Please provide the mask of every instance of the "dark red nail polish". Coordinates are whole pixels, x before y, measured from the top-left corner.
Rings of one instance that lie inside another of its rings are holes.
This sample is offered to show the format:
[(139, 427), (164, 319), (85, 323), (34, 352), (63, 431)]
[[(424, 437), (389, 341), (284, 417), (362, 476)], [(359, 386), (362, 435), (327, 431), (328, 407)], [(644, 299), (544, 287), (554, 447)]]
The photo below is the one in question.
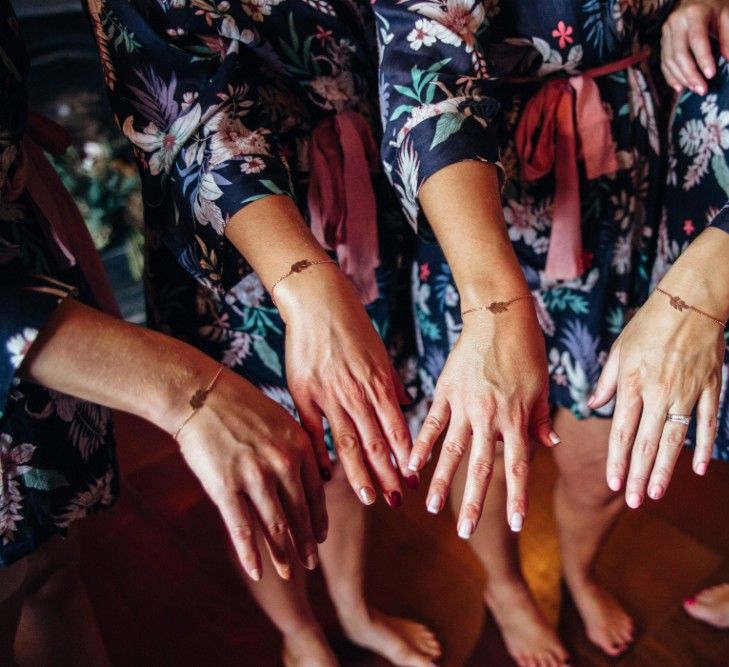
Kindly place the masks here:
[(391, 507), (400, 507), (402, 503), (402, 497), (399, 491), (395, 491), (385, 493), (385, 497), (387, 504)]
[(684, 604), (690, 606), (694, 604), (695, 604), (696, 601), (694, 597), (690, 597), (684, 600)]
[(331, 481), (332, 477), (330, 469), (325, 467), (320, 467), (319, 469), (320, 475), (323, 481), (327, 482)]
[(419, 488), (420, 483), (418, 475), (410, 475), (406, 477), (406, 483), (409, 489), (414, 490)]

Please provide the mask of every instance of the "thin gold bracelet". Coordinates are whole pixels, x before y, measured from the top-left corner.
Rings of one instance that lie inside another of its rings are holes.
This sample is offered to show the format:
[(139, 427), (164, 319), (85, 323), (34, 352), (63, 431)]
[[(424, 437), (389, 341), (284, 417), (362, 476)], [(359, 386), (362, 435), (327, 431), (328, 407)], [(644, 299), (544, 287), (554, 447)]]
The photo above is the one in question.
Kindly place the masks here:
[(182, 430), (197, 412), (205, 403), (208, 396), (214, 387), (225, 367), (222, 363), (216, 373), (206, 388), (196, 390), (192, 397), (190, 398), (189, 403), (192, 409), (173, 436), (176, 441)]
[(284, 280), (292, 275), (300, 273), (313, 266), (327, 264), (338, 264), (335, 260), (331, 259), (327, 260), (313, 260), (303, 259), (292, 264), (288, 272), (273, 282), (269, 289), (269, 293), (273, 296), (273, 291), (276, 286)]
[(523, 295), (512, 299), (508, 301), (494, 301), (487, 305), (482, 305), (465, 310), (460, 313), (462, 318), (466, 315), (478, 311), (485, 311), (487, 310), (494, 314), (499, 314), (507, 311), (510, 305), (515, 302), (522, 300), (536, 298), (531, 294)]
[(678, 295), (673, 295), (659, 287), (655, 287), (655, 291), (669, 297), (669, 303), (671, 307), (680, 312), (684, 310), (690, 310), (707, 318), (714, 322), (723, 328), (727, 325), (725, 322), (697, 308), (686, 303)]

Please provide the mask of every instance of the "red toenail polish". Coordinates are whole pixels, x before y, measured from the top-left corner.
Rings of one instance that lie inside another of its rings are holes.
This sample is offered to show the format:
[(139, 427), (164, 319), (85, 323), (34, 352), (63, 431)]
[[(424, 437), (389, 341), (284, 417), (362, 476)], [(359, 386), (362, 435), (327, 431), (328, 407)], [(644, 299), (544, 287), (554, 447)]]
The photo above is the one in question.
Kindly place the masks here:
[(401, 494), (397, 491), (393, 491), (391, 492), (385, 493), (385, 497), (387, 504), (391, 507), (400, 507), (402, 503), (402, 499)]
[(684, 600), (684, 604), (688, 606), (694, 605), (696, 601), (694, 597), (691, 597)]
[(331, 481), (332, 477), (330, 469), (325, 467), (320, 467), (319, 471), (321, 477), (323, 481), (327, 482)]
[(414, 490), (418, 488), (420, 483), (418, 475), (409, 475), (406, 479), (406, 483), (409, 489)]

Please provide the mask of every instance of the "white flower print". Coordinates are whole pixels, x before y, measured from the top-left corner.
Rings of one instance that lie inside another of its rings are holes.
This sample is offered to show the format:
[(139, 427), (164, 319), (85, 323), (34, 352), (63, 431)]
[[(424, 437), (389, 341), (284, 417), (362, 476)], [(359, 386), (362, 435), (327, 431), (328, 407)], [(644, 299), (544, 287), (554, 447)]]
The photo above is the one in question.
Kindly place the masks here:
[(9, 434), (3, 433), (0, 437), (0, 535), (3, 545), (13, 541), (18, 523), (23, 520), (21, 515), (23, 496), (17, 478), (31, 470), (31, 466), (27, 465), (36, 449), (34, 445), (26, 443), (13, 447), (13, 439)]
[(711, 164), (712, 158), (723, 159), (724, 151), (729, 149), (729, 111), (719, 109), (716, 94), (706, 95), (700, 107), (701, 111), (704, 115), (703, 119), (689, 119), (679, 131), (679, 147), (685, 155), (695, 157), (686, 172), (682, 186), (683, 190), (687, 191), (697, 185), (709, 171)]
[(256, 308), (261, 306), (265, 297), (266, 293), (265, 289), (260, 279), (256, 273), (250, 273), (229, 290), (225, 297), (225, 301), (230, 305), (237, 303), (245, 307)]
[(226, 366), (230, 368), (241, 365), (243, 361), (251, 355), (251, 338), (250, 334), (244, 332), (234, 331), (230, 339), (228, 346), (223, 352), (222, 363)]
[(133, 144), (146, 152), (152, 154), (148, 161), (150, 173), (156, 175), (169, 172), (178, 152), (198, 126), (201, 118), (201, 109), (199, 104), (194, 104), (187, 113), (177, 118), (169, 128), (163, 130), (150, 121), (142, 132), (135, 130), (133, 116), (127, 117), (123, 124), (123, 133)]
[(679, 146), (684, 154), (688, 156), (695, 155), (699, 150), (701, 146), (704, 127), (703, 122), (697, 119), (691, 119), (679, 130)]
[(89, 484), (87, 489), (76, 494), (68, 503), (60, 515), (55, 517), (55, 525), (59, 528), (68, 528), (73, 521), (85, 517), (97, 508), (111, 506), (115, 500), (112, 490), (112, 483), (114, 476), (113, 470), (109, 468), (106, 473)]
[(410, 44), (411, 49), (418, 51), (423, 46), (430, 47), (436, 40), (434, 27), (431, 21), (429, 21), (422, 19), (418, 19), (412, 31), (408, 34), (407, 39)]
[(523, 240), (525, 244), (532, 245), (536, 239), (538, 225), (533, 206), (528, 203), (521, 203), (515, 200), (504, 205), (504, 218), (508, 228), (508, 233), (511, 240), (516, 241)]
[(241, 0), (241, 4), (245, 12), (255, 21), (259, 22), (263, 21), (265, 16), (271, 15), (272, 8), (278, 5), (283, 0)]
[(417, 224), (418, 208), (417, 196), (418, 192), (418, 175), (420, 167), (420, 162), (417, 152), (410, 141), (406, 140), (401, 147), (398, 153), (396, 172), (401, 180), (402, 184), (395, 182), (395, 187), (401, 198), (401, 203), (404, 208), (404, 213), (410, 224), (414, 226)]
[(6, 344), (6, 348), (10, 355), (10, 362), (14, 369), (18, 369), (38, 334), (38, 330), (27, 326), (23, 331), (11, 337)]
[(259, 156), (245, 156), (240, 167), (242, 173), (247, 174), (256, 174), (262, 172), (266, 165), (265, 163)]
[(410, 9), (431, 20), (432, 34), (443, 43), (459, 47), (464, 44), (466, 52), (470, 53), (474, 48), (476, 41), (476, 33), (485, 19), (485, 10), (483, 4), (480, 0), (430, 0), (412, 5)]

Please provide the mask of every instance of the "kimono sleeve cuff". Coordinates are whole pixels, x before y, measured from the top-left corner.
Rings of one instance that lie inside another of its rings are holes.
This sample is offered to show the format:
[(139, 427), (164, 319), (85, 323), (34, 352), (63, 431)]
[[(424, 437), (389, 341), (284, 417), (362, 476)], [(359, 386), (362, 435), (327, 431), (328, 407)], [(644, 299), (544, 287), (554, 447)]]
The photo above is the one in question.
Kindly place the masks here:
[(725, 205), (713, 219), (710, 224), (710, 226), (718, 228), (727, 233), (729, 233), (729, 204)]
[(17, 373), (39, 332), (60, 303), (77, 292), (74, 287), (43, 276), (31, 276), (23, 286), (14, 285), (0, 286), (0, 311), (2, 318), (0, 329), (0, 393), (0, 419), (3, 415), (11, 392), (18, 383)]
[(426, 119), (414, 126), (405, 137), (398, 150), (393, 176), (394, 183), (407, 217), (419, 236), (429, 242), (435, 241), (435, 236), (420, 206), (419, 199), (420, 188), (429, 177), (445, 167), (464, 161), (475, 161), (493, 164), (498, 167), (501, 184), (505, 182), (505, 172), (500, 161), (499, 140), (491, 119), (476, 114), (466, 115), (459, 113), (446, 112)]

